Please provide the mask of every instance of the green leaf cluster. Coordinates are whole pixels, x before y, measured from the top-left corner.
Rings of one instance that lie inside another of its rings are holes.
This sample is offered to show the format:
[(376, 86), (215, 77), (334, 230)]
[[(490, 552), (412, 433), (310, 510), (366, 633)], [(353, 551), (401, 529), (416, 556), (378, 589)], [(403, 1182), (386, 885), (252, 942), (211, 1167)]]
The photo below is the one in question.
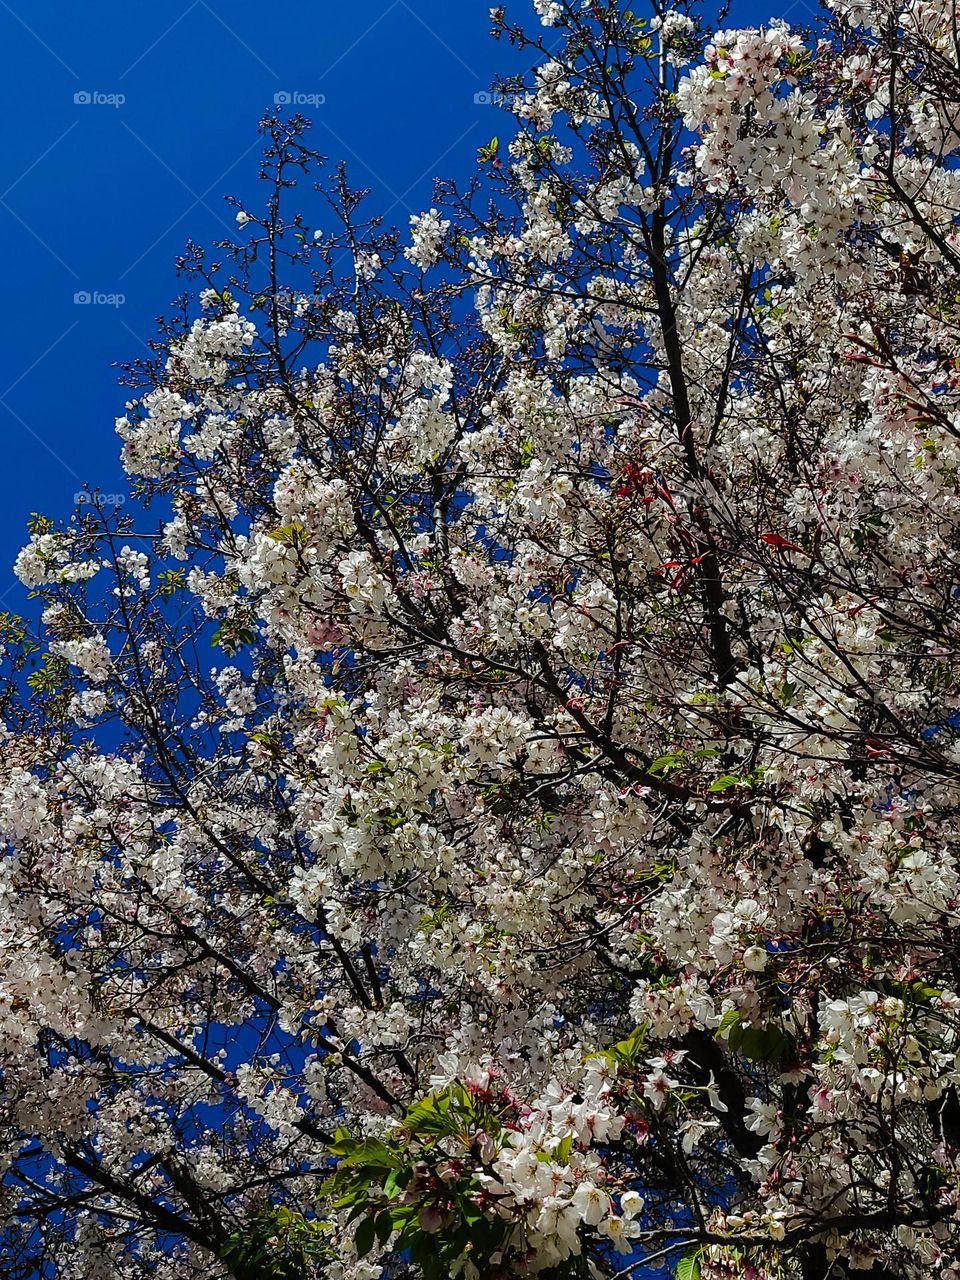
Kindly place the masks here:
[(240, 1280), (307, 1280), (318, 1273), (316, 1265), (336, 1257), (328, 1238), (329, 1224), (307, 1219), (301, 1214), (283, 1206), (270, 1206), (249, 1217), (240, 1229), (231, 1235), (219, 1251), (219, 1257)]

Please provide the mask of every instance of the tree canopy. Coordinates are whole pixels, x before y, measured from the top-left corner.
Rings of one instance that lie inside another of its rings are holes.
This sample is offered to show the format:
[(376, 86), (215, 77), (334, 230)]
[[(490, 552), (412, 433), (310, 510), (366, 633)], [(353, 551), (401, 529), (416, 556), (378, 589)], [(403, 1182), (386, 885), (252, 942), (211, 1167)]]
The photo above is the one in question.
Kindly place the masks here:
[(0, 1254), (10, 1279), (475, 1280), (673, 1275), (682, 1280), (916, 1280), (960, 1278), (960, 738), (960, 38), (955, 7), (940, 0), (835, 0), (811, 28), (715, 29), (725, 18), (687, 4), (632, 12), (616, 1), (535, 0), (539, 26), (493, 9), (494, 34), (528, 54), (531, 75), (496, 87), (505, 110), (469, 184), (439, 183), (435, 204), (401, 234), (381, 225), (342, 171), (310, 151), (306, 121), (266, 118), (262, 202), (238, 209), (236, 242), (183, 254), (190, 291), (128, 380), (130, 399), (117, 427), (140, 507), (111, 513), (94, 497), (68, 522), (37, 515), (15, 570), (43, 604), (41, 629), (6, 616), (0, 747)]

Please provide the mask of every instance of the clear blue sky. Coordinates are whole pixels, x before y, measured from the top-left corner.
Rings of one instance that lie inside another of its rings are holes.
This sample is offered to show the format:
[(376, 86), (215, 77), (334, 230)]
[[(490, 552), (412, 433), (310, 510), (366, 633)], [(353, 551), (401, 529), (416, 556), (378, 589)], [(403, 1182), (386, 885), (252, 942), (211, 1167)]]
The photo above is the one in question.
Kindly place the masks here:
[[(5, 122), (0, 190), (5, 296), (0, 388), (4, 465), (0, 470), (0, 607), (22, 608), (24, 594), (9, 572), (31, 510), (65, 517), (83, 483), (107, 493), (127, 492), (112, 424), (125, 399), (112, 363), (137, 358), (159, 315), (183, 288), (174, 271), (174, 260), (188, 238), (208, 245), (234, 228), (225, 194), (257, 202), (258, 120), (280, 92), (325, 96), (324, 104), (298, 108), (314, 120), (313, 144), (332, 159), (346, 159), (354, 184), (371, 186), (378, 209), (399, 224), (429, 204), (433, 177), (469, 174), (477, 148), (501, 127), (496, 108), (476, 105), (473, 97), (499, 73), (516, 69), (511, 50), (489, 38), (489, 0), (314, 0), (288, 6), (253, 0), (171, 0), (153, 5), (130, 0), (0, 0), (0, 46), (4, 51)], [(122, 305), (74, 302), (77, 293), (125, 296)], [(760, 16), (756, 0), (744, 0), (736, 17)], [(508, 9), (526, 21), (533, 6), (517, 0)], [(810, 19), (805, 0), (793, 0), (798, 19)], [(307, 221), (311, 191), (303, 190)]]

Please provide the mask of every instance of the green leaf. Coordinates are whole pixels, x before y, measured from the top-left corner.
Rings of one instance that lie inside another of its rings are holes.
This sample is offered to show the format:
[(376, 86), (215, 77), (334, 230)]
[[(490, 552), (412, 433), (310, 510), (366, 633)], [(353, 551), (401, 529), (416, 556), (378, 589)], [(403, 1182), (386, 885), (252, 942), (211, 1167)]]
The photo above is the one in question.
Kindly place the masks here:
[(731, 1052), (739, 1054), (751, 1062), (767, 1062), (775, 1065), (791, 1057), (795, 1048), (793, 1038), (779, 1027), (772, 1024), (764, 1027), (744, 1026), (736, 1014), (736, 1021), (729, 1024), (730, 1029), (726, 1039)]
[(267, 532), (267, 536), (273, 540), (285, 545), (300, 549), (305, 544), (307, 532), (305, 527), (300, 521), (295, 521), (290, 524)]
[(363, 1258), (370, 1252), (374, 1244), (375, 1228), (375, 1218), (371, 1215), (367, 1215), (360, 1224), (355, 1235), (355, 1243), (358, 1256)]
[(722, 1036), (733, 1027), (740, 1023), (741, 1019), (740, 1011), (734, 1008), (730, 1008), (723, 1014), (717, 1029), (717, 1035)]
[(675, 1280), (700, 1280), (701, 1272), (701, 1253), (699, 1249), (695, 1253), (686, 1255), (678, 1262), (675, 1274)]
[(563, 1165), (568, 1161), (573, 1149), (573, 1139), (572, 1135), (566, 1135), (559, 1143), (554, 1153), (554, 1159), (555, 1163)]
[(682, 751), (673, 751), (663, 755), (651, 763), (647, 768), (647, 772), (655, 775), (677, 767), (682, 761)]
[(383, 1189), (386, 1197), (390, 1200), (401, 1194), (409, 1182), (412, 1175), (411, 1169), (393, 1169), (386, 1178)]
[(370, 1138), (360, 1142), (354, 1143), (352, 1149), (333, 1153), (342, 1155), (341, 1163), (348, 1166), (359, 1165), (373, 1169), (381, 1169), (388, 1170), (396, 1168), (398, 1164), (398, 1156), (380, 1140), (375, 1138)]
[(710, 784), (708, 791), (712, 793), (727, 790), (740, 784), (742, 779), (736, 775), (728, 774), (720, 777)]
[(634, 1067), (637, 1063), (639, 1058), (646, 1048), (647, 1036), (647, 1028), (645, 1023), (637, 1027), (623, 1040), (614, 1045), (608, 1052), (610, 1057), (628, 1067)]

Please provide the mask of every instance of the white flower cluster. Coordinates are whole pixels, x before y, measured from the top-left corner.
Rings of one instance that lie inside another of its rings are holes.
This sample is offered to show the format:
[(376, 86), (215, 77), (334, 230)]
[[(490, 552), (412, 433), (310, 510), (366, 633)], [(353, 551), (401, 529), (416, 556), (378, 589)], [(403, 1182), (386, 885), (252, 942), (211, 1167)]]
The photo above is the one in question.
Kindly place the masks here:
[(404, 252), (407, 259), (424, 270), (436, 264), (439, 259), (446, 235), (451, 225), (450, 221), (442, 218), (436, 208), (431, 208), (428, 212), (418, 215), (411, 215), (410, 219), (412, 243)]
[(172, 350), (171, 359), (182, 365), (191, 378), (221, 386), (225, 381), (232, 361), (243, 352), (249, 350), (256, 340), (257, 332), (254, 324), (234, 310), (228, 310), (216, 320), (196, 320), (185, 338)]

